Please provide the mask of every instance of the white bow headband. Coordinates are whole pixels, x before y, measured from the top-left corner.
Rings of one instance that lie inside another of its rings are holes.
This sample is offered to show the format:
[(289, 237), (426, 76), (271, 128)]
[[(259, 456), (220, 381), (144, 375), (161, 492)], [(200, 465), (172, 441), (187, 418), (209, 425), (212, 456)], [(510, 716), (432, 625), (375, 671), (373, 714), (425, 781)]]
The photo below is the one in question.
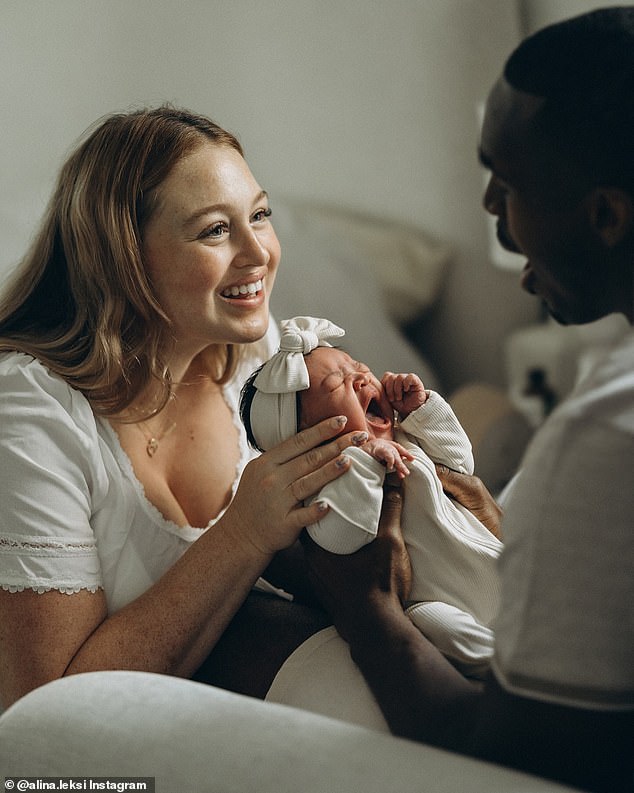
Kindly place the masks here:
[(304, 355), (321, 346), (331, 347), (331, 342), (345, 335), (345, 330), (325, 319), (309, 317), (296, 317), (281, 322), (281, 339), (279, 349), (263, 366), (254, 381), (255, 391), (250, 409), (251, 430), (260, 449), (267, 450), (287, 439), (298, 432), (296, 392), (309, 389), (310, 381)]

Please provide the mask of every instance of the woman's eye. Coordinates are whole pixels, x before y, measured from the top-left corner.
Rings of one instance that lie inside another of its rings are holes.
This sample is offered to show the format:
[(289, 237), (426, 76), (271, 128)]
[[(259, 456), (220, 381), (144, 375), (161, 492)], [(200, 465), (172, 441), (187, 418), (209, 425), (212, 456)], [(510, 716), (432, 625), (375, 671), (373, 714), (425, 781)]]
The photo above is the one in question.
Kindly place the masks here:
[(213, 225), (204, 230), (200, 236), (202, 238), (221, 239), (224, 235), (229, 230), (227, 224), (220, 222)]
[(268, 218), (272, 215), (272, 208), (265, 208), (267, 209), (262, 208), (255, 212), (252, 218), (252, 222), (261, 222)]

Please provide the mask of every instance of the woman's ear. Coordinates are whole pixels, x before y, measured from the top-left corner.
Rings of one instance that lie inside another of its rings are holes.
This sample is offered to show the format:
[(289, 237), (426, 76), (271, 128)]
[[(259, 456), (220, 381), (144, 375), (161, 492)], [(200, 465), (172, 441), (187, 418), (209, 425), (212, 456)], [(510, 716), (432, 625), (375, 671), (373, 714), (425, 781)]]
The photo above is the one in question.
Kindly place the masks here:
[(634, 199), (626, 190), (614, 187), (597, 187), (589, 194), (589, 216), (593, 229), (607, 247), (613, 247), (619, 244), (632, 230), (634, 223)]

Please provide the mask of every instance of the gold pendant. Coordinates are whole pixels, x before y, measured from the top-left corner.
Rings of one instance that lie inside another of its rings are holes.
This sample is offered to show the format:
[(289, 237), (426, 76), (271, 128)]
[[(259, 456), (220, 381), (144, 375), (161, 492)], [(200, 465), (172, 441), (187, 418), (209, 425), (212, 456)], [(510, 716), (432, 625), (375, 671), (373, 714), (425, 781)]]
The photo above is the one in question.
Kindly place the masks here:
[(152, 436), (147, 442), (146, 447), (146, 451), (149, 457), (153, 457), (158, 449), (159, 445), (159, 440)]

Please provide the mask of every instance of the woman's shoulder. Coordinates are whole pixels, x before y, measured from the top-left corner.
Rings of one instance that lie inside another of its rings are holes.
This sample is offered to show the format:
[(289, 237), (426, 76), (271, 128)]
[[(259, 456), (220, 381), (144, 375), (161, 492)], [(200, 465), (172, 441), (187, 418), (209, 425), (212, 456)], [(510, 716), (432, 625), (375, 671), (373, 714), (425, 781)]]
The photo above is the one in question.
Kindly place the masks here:
[(73, 423), (84, 428), (95, 426), (94, 414), (85, 396), (53, 372), (38, 359), (28, 354), (16, 351), (0, 352), (0, 412), (3, 416), (3, 421), (10, 416), (18, 416), (25, 410), (34, 418), (38, 415), (51, 418), (63, 414)]
[(17, 381), (21, 380), (35, 384), (42, 383), (46, 381), (54, 382), (62, 380), (52, 373), (40, 360), (29, 354), (15, 350), (0, 352), (0, 376), (6, 380), (13, 379)]

